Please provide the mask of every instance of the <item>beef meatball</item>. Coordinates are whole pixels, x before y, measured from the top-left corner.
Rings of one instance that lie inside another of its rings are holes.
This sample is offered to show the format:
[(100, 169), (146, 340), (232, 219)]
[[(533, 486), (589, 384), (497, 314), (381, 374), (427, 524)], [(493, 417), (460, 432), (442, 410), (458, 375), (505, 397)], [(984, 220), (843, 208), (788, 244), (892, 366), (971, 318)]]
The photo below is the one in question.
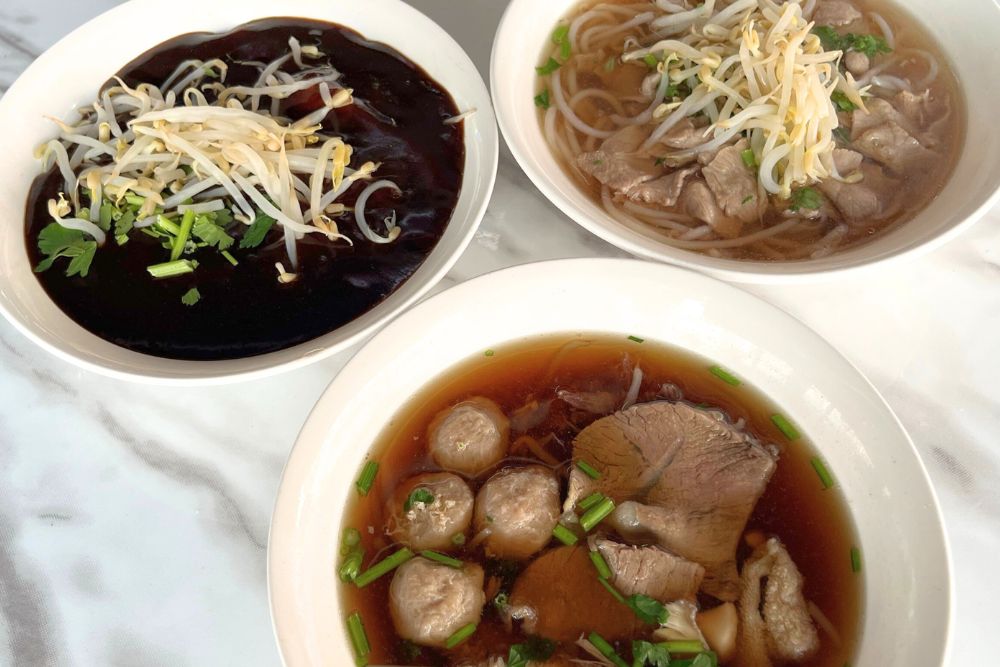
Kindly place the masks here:
[(417, 551), (428, 549), (446, 551), (464, 542), (465, 534), (472, 520), (474, 497), (466, 482), (456, 475), (449, 473), (423, 473), (407, 479), (394, 492), (387, 507), (388, 521), (388, 532), (394, 540)]
[(466, 563), (460, 570), (418, 556), (403, 564), (395, 572), (390, 587), (390, 611), (397, 632), (401, 638), (426, 646), (443, 647), (447, 639), (464, 626), (479, 622), (485, 601), (485, 595), (483, 590), (484, 572), (478, 564)]
[(553, 471), (542, 466), (530, 466), (519, 468), (509, 468), (496, 473), (483, 486), (476, 497), (475, 520), (477, 531), (488, 531), (484, 547), (489, 554), (503, 558), (524, 559), (542, 549), (549, 541), (560, 514), (560, 492), (559, 483)]
[(432, 422), (428, 431), (429, 449), (433, 458), (442, 468), (474, 476), (495, 465), (506, 456), (509, 438), (509, 420), (495, 403), (488, 398), (476, 397), (458, 404), (439, 413)]

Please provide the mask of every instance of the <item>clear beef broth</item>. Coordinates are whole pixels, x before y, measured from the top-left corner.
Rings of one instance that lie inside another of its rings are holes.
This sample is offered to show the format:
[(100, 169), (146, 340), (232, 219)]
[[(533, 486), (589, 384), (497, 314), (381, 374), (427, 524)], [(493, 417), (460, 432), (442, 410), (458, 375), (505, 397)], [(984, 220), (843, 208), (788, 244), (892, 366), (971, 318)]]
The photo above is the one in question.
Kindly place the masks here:
[[(494, 354), (467, 361), (432, 382), (396, 414), (370, 454), (381, 464), (374, 486), (366, 498), (352, 497), (345, 514), (345, 525), (359, 529), (366, 554), (364, 568), (398, 548), (385, 533), (387, 501), (399, 483), (419, 472), (440, 470), (428, 454), (425, 434), (436, 413), (472, 396), (489, 396), (509, 415), (531, 401), (552, 399), (557, 389), (626, 391), (636, 363), (644, 372), (639, 402), (661, 399), (663, 383), (676, 384), (690, 403), (720, 408), (734, 420), (745, 419), (749, 431), (766, 443), (783, 443), (777, 469), (748, 523), (747, 531), (759, 530), (781, 538), (805, 579), (804, 595), (821, 609), (839, 633), (839, 645), (820, 629), (820, 652), (800, 665), (811, 667), (840, 667), (852, 661), (860, 633), (862, 577), (852, 571), (850, 553), (857, 543), (844, 501), (836, 487), (825, 491), (810, 463), (815, 451), (804, 439), (789, 443), (769, 419), (776, 411), (766, 398), (746, 386), (732, 387), (710, 373), (708, 361), (648, 341), (640, 344), (620, 338), (576, 335), (536, 339), (496, 350)], [(467, 665), (497, 656), (506, 658), (510, 645), (526, 640), (516, 623), (509, 633), (488, 596), (479, 628), (470, 640), (450, 651), (422, 648), (418, 654), (396, 634), (389, 612), (388, 592), (391, 574), (360, 590), (350, 584), (341, 587), (345, 611), (360, 611), (372, 646), (370, 664), (401, 665)], [(556, 400), (544, 422), (526, 432), (540, 440), (551, 434), (557, 436), (544, 449), (558, 461), (564, 500), (574, 434), (600, 416), (585, 414)], [(553, 539), (546, 549), (522, 564), (486, 559), (480, 546), (449, 553), (459, 559), (482, 564), (487, 574), (487, 590), (491, 575), (510, 583), (528, 563), (561, 544)], [(538, 462), (529, 451), (521, 451), (475, 479), (468, 480), (474, 494), (495, 469)], [(556, 657), (587, 658), (575, 645), (559, 645)], [(631, 614), (609, 596), (606, 614)], [(618, 643), (619, 654), (631, 663), (628, 642)], [(703, 594), (700, 601), (704, 609), (719, 603)], [(742, 546), (737, 558), (740, 564), (749, 553), (749, 547)]]
[[(198, 253), (199, 266), (195, 274), (153, 281), (145, 267), (165, 261), (159, 240), (135, 232), (124, 247), (110, 241), (96, 253), (89, 276), (68, 278), (57, 268), (36, 275), (55, 303), (80, 325), (104, 339), (136, 351), (168, 358), (203, 360), (242, 358), (283, 349), (319, 337), (353, 320), (383, 301), (418, 269), (438, 243), (454, 211), (461, 187), (464, 152), (462, 124), (442, 124), (459, 112), (447, 91), (397, 51), (341, 26), (297, 18), (274, 18), (247, 24), (225, 34), (191, 34), (164, 43), (125, 66), (119, 74), (130, 87), (142, 82), (162, 83), (183, 60), (221, 58), (228, 63), (227, 85), (253, 85), (259, 74), (258, 68), (239, 64), (252, 61), (269, 62), (286, 53), (292, 35), (303, 44), (318, 44), (342, 73), (342, 84), (353, 89), (358, 104), (334, 110), (324, 124), (356, 149), (351, 165), (372, 161), (382, 163), (375, 177), (393, 180), (403, 190), (398, 199), (391, 190), (378, 190), (368, 202), (369, 220), (382, 220), (394, 209), (402, 232), (396, 242), (378, 246), (363, 237), (349, 213), (338, 219), (340, 229), (354, 244), (309, 236), (299, 242), (299, 279), (291, 284), (278, 283), (275, 262), (288, 263), (280, 225), (276, 225), (256, 250), (233, 249), (240, 265), (233, 267), (219, 253)], [(42, 260), (36, 241), (38, 232), (51, 221), (45, 203), (60, 193), (62, 180), (56, 170), (37, 178), (27, 201), (27, 249), (33, 265)], [(323, 105), (315, 88), (284, 100), (281, 112), (296, 119)], [(180, 296), (197, 286), (203, 298), (195, 307), (184, 306)], [(357, 182), (340, 200), (350, 206), (367, 183)]]
[[(947, 115), (925, 127), (907, 128), (932, 152), (926, 160), (895, 170), (866, 155), (859, 170), (868, 178), (869, 170), (883, 167), (886, 178), (870, 179), (881, 205), (877, 212), (866, 213), (855, 197), (829, 194), (823, 187), (816, 187), (825, 203), (814, 217), (774, 235), (752, 240), (789, 219), (789, 202), (771, 194), (760, 216), (743, 224), (736, 238), (752, 237), (748, 242), (739, 242), (687, 208), (683, 196), (673, 206), (645, 202), (608, 187), (580, 164), (584, 157), (599, 149), (602, 141), (574, 129), (559, 116), (552, 133), (546, 130), (555, 158), (588, 196), (626, 226), (680, 248), (724, 258), (760, 261), (791, 261), (822, 257), (870, 242), (918, 215), (941, 191), (949, 179), (965, 138), (965, 103), (949, 61), (918, 20), (893, 3), (880, 0), (848, 0), (863, 18), (833, 28), (838, 32), (881, 36), (881, 30), (872, 13), (882, 16), (894, 34), (895, 44), (892, 54), (878, 54), (870, 60), (872, 70), (892, 61), (880, 74), (913, 82), (913, 93), (928, 91), (931, 100), (947, 107)], [(560, 69), (568, 97), (590, 88), (605, 91), (621, 104), (627, 116), (636, 116), (648, 108), (649, 101), (640, 90), (649, 70), (642, 60), (608, 69), (608, 59), (618, 55), (627, 36), (646, 46), (658, 39), (647, 27), (616, 32), (611, 42), (568, 60)], [(615, 108), (600, 94), (580, 99), (572, 108), (584, 123), (607, 131), (621, 127), (608, 121)], [(565, 18), (569, 22), (598, 6), (619, 5), (636, 14), (652, 9), (631, 0), (586, 0)], [(838, 148), (856, 150), (851, 128), (852, 112), (839, 112), (843, 134), (835, 141)], [(937, 61), (937, 75), (928, 83), (916, 86), (928, 77), (928, 64), (921, 52), (928, 54)], [(869, 91), (873, 98), (892, 100), (897, 91), (875, 87)], [(650, 173), (667, 174), (673, 169), (649, 156)], [(801, 4), (815, 7), (815, 15), (827, 3), (845, 4), (838, 0), (818, 0)], [(622, 24), (632, 16), (627, 12), (609, 21), (609, 25)], [(543, 76), (538, 89), (551, 89), (551, 80)], [(546, 44), (541, 62), (548, 60), (553, 46)], [(581, 32), (601, 24), (599, 18), (591, 20)], [(539, 121), (545, 129), (547, 110), (539, 111)], [(704, 170), (688, 177), (687, 184), (702, 177)], [(710, 119), (695, 116), (695, 120), (707, 126)], [(716, 10), (731, 3), (719, 0)], [(698, 2), (679, 2), (693, 8)], [(861, 210), (857, 216), (843, 212)]]

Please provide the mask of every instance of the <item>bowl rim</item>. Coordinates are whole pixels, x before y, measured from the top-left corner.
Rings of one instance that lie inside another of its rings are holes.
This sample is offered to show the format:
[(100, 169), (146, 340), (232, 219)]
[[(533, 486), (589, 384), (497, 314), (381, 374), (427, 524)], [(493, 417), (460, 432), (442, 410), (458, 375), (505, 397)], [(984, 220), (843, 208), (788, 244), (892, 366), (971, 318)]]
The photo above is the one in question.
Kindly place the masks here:
[[(938, 574), (944, 578), (943, 613), (939, 619), (943, 634), (937, 653), (927, 665), (944, 665), (950, 651), (954, 633), (955, 596), (953, 555), (939, 497), (920, 452), (900, 420), (882, 394), (852, 361), (805, 323), (781, 308), (752, 293), (702, 273), (666, 264), (657, 264), (634, 259), (608, 258), (576, 258), (540, 261), (496, 270), (459, 284), (433, 296), (405, 313), (366, 343), (331, 381), (309, 414), (296, 438), (283, 468), (271, 515), (266, 556), (268, 600), (272, 629), (282, 664), (287, 665), (275, 604), (278, 560), (276, 543), (289, 542), (288, 533), (279, 536), (279, 531), (287, 522), (286, 515), (296, 514), (291, 508), (299, 509), (300, 488), (289, 488), (289, 479), (293, 466), (298, 458), (320, 452), (323, 448), (332, 446), (327, 440), (331, 430), (339, 421), (338, 389), (343, 384), (358, 377), (376, 348), (390, 344), (399, 333), (419, 331), (424, 312), (444, 304), (460, 303), (480, 290), (484, 291), (522, 273), (536, 272), (547, 277), (574, 270), (591, 275), (615, 275), (623, 268), (642, 267), (650, 273), (661, 273), (663, 278), (680, 277), (693, 283), (723, 289), (763, 312), (767, 311), (783, 329), (795, 329), (821, 347), (837, 362), (841, 364), (852, 384), (869, 393), (886, 426), (896, 432), (905, 446), (898, 456), (915, 462), (921, 493), (926, 493), (927, 505), (925, 535), (934, 534), (930, 546), (938, 551), (942, 568)], [(460, 358), (438, 372), (444, 374), (465, 360)], [(514, 339), (500, 341), (487, 341), (486, 345), (505, 345)], [(862, 622), (874, 610), (863, 608), (861, 614)], [(866, 643), (863, 631), (859, 636), (858, 651)], [(855, 510), (846, 508), (851, 521), (855, 523)], [(339, 507), (337, 518), (338, 526), (343, 514), (343, 507)], [(396, 415), (395, 411), (385, 416), (386, 424)], [(767, 390), (758, 386), (757, 391), (767, 396)], [(406, 408), (404, 403), (394, 409)], [(584, 333), (603, 333), (589, 330)], [(370, 443), (363, 450), (369, 452)], [(823, 449), (813, 444), (822, 453)]]
[[(414, 273), (374, 307), (333, 330), (309, 340), (281, 350), (227, 360), (195, 360), (175, 359), (136, 352), (93, 334), (73, 320), (42, 290), (45, 297), (73, 327), (73, 335), (90, 340), (81, 347), (104, 343), (132, 360), (111, 363), (104, 354), (88, 354), (86, 359), (58, 342), (61, 338), (32, 326), (0, 299), (0, 315), (30, 341), (56, 357), (82, 369), (119, 380), (164, 386), (202, 386), (221, 385), (268, 377), (308, 366), (355, 346), (427, 295), (446, 276), (468, 247), (483, 221), (493, 194), (498, 173), (500, 138), (486, 80), (464, 48), (439, 23), (402, 0), (378, 0), (363, 11), (389, 11), (422, 19), (441, 50), (447, 50), (456, 70), (463, 70), (468, 79), (466, 96), (488, 102), (476, 108), (476, 113), (464, 123), (465, 162), (458, 202), (469, 196), (469, 214), (457, 221), (468, 228), (452, 241), (453, 247), (449, 252), (442, 245), (445, 235), (456, 223), (457, 204), (441, 238)], [(130, 0), (105, 11), (82, 24), (51, 45), (22, 72), (0, 100), (0, 110), (20, 104), (22, 80), (57, 71), (59, 55), (88, 32), (120, 22), (125, 15), (157, 4), (157, 0)], [(320, 5), (314, 0), (292, 0), (279, 8), (247, 20), (285, 17), (332, 21), (356, 30), (346, 19), (317, 18), (312, 8)], [(419, 67), (427, 69), (403, 48), (387, 44)], [(342, 332), (364, 318), (370, 320), (346, 336)], [(137, 369), (129, 367), (142, 360), (159, 368)], [(236, 21), (230, 26), (216, 29), (220, 34), (247, 21)], [(417, 276), (434, 262), (438, 268), (424, 276)], [(181, 29), (176, 36), (200, 31), (197, 27)], [(217, 0), (219, 6), (240, 0)], [(408, 286), (406, 298), (397, 296)], [(456, 97), (453, 87), (445, 89)], [(7, 281), (0, 282), (0, 294)], [(375, 37), (376, 42), (388, 43)]]
[[(500, 96), (501, 69), (499, 63), (504, 50), (515, 45), (524, 48), (516, 29), (517, 14), (533, 4), (533, 0), (510, 0), (496, 31), (491, 52), (490, 71), (490, 89), (499, 127), (506, 143), (518, 164), (535, 187), (554, 205), (577, 224), (607, 242), (635, 256), (702, 272), (729, 282), (755, 284), (799, 284), (825, 281), (879, 269), (926, 255), (954, 239), (978, 222), (1000, 202), (1000, 179), (995, 183), (991, 192), (978, 207), (960, 222), (915, 246), (870, 259), (856, 259), (838, 266), (822, 269), (809, 269), (809, 261), (772, 263), (750, 260), (736, 260), (718, 259), (678, 248), (650, 239), (640, 240), (638, 233), (629, 234), (620, 222), (609, 220), (604, 224), (579, 207), (572, 198), (564, 196), (550, 182), (548, 175), (530, 158), (527, 150), (520, 142), (512, 124), (512, 112), (506, 100)], [(782, 272), (773, 271), (774, 266), (782, 266)]]

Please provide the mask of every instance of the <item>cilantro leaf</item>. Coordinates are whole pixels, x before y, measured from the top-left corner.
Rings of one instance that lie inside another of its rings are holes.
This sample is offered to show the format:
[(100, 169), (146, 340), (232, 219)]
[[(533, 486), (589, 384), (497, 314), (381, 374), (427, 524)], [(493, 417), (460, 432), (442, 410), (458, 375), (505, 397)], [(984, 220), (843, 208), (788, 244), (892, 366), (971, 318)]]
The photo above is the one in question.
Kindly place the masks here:
[(715, 653), (709, 651), (707, 652), (702, 652), (695, 657), (691, 663), (690, 667), (717, 667), (718, 663), (718, 659)]
[(198, 216), (192, 230), (192, 234), (201, 241), (220, 250), (226, 250), (233, 245), (234, 239), (206, 216)]
[(534, 101), (536, 106), (546, 110), (550, 108), (551, 104), (549, 90), (545, 88), (541, 93), (535, 96)]
[(196, 288), (192, 288), (181, 297), (182, 304), (188, 306), (192, 306), (198, 303), (202, 298), (198, 289)]
[(434, 502), (435, 497), (425, 488), (415, 488), (409, 495), (404, 504), (404, 511), (409, 512), (415, 503), (422, 503), (426, 506)]
[(835, 50), (842, 50), (842, 38), (832, 26), (817, 26), (813, 28), (812, 32), (818, 36), (824, 49), (828, 51)]
[(561, 67), (561, 64), (551, 56), (546, 63), (541, 66), (535, 68), (538, 75), (545, 76), (551, 74)]
[(127, 211), (115, 222), (114, 233), (116, 241), (119, 245), (124, 245), (128, 240), (128, 235), (134, 227), (135, 217), (133, 211)]
[(850, 33), (844, 36), (848, 49), (863, 53), (870, 58), (874, 58), (877, 54), (887, 54), (892, 52), (892, 50), (883, 38), (868, 34), (864, 35)]
[(792, 204), (789, 209), (793, 212), (797, 211), (803, 208), (815, 210), (820, 208), (822, 204), (822, 198), (816, 190), (810, 187), (803, 187), (792, 192), (791, 197)]
[(670, 667), (671, 661), (670, 653), (665, 647), (645, 641), (637, 641), (632, 641), (633, 667)]
[(106, 202), (100, 206), (99, 213), (99, 218), (97, 222), (98, 227), (103, 231), (108, 232), (110, 229), (113, 216), (116, 211), (114, 207), (108, 202)]
[(669, 614), (665, 606), (658, 601), (648, 596), (640, 594), (636, 594), (626, 598), (626, 605), (630, 607), (641, 620), (646, 623), (663, 625), (667, 621)]
[(67, 278), (77, 275), (83, 277), (87, 276), (97, 248), (96, 241), (86, 241), (82, 232), (65, 228), (54, 222), (46, 226), (40, 233), (37, 241), (39, 249), (46, 257), (33, 269), (38, 274), (51, 268), (56, 260), (62, 257), (71, 259), (66, 271)]
[(531, 636), (523, 643), (511, 645), (507, 663), (508, 667), (526, 667), (531, 661), (543, 662), (549, 659), (555, 651), (556, 646), (554, 642), (544, 638)]
[(244, 233), (239, 245), (241, 249), (255, 248), (259, 246), (263, 241), (273, 225), (277, 222), (275, 219), (263, 213), (259, 213), (251, 226)]

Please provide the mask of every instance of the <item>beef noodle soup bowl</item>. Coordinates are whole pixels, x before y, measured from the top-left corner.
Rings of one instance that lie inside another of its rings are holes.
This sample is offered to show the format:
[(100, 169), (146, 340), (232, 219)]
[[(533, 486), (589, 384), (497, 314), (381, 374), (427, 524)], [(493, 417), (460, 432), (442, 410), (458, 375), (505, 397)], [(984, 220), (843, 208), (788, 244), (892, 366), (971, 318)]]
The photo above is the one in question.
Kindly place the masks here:
[(876, 394), (836, 353), (787, 316), (719, 282), (655, 264), (629, 261), (577, 260), (510, 269), (451, 290), (412, 311), (371, 342), (332, 384), (302, 432), (285, 472), (274, 515), (268, 556), (272, 609), (281, 652), (288, 666), (332, 664), (483, 666), (600, 664), (665, 665), (736, 665), (938, 664), (947, 644), (948, 589), (933, 584), (912, 597), (911, 581), (947, 582), (948, 566), (933, 496), (911, 444)]
[[(31, 337), (66, 358), (115, 374), (170, 380), (233, 378), (306, 363), (344, 348), (417, 299), (450, 267), (469, 241), (485, 210), (496, 171), (497, 135), (484, 82), (461, 48), (431, 21), (402, 2), (383, 0), (355, 7), (305, 0), (282, 5), (280, 17), (267, 2), (221, 2), (206, 8), (187, 0), (142, 32), (127, 28), (156, 10), (154, 2), (130, 2), (89, 23), (33, 63), (0, 103), (0, 118), (19, 131), (4, 133), (3, 211), (9, 223), (0, 236), (0, 311)], [(122, 35), (98, 52), (86, 46), (108, 34)]]
[[(546, 3), (545, 9), (514, 0), (500, 28), (493, 58), (493, 90), (501, 126), (517, 158), (542, 191), (579, 223), (633, 253), (702, 268), (731, 279), (764, 281), (834, 271), (906, 254), (944, 240), (974, 219), (996, 198), (1000, 167), (981, 164), (997, 146), (996, 134), (976, 106), (997, 102), (997, 86), (978, 87), (984, 61), (996, 65), (999, 59), (977, 32), (982, 22), (1000, 27), (996, 8), (984, 4), (955, 11), (924, 1), (901, 6), (881, 0), (725, 1), (703, 3), (600, 1)], [(541, 49), (530, 58), (514, 41), (529, 39)], [(987, 137), (985, 146), (975, 145), (980, 132)]]

